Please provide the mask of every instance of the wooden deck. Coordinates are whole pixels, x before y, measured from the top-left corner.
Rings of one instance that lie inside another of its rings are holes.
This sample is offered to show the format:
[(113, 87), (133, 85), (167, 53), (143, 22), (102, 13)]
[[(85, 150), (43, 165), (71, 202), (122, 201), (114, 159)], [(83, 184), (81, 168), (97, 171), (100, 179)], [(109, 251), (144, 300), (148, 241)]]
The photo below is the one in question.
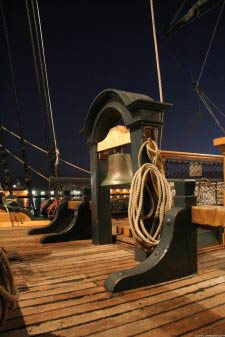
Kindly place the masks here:
[(100, 336), (104, 337), (147, 336), (155, 337), (182, 336), (221, 335), (225, 334), (225, 250), (221, 249), (199, 255), (199, 274), (191, 277), (152, 287), (148, 287), (115, 295), (111, 295), (104, 290), (103, 284), (108, 274), (117, 270), (134, 266), (133, 249), (128, 246), (121, 244), (94, 246), (89, 241), (52, 244), (41, 246), (38, 241), (40, 236), (26, 236), (27, 228), (0, 228), (1, 243), (8, 251), (15, 275), (16, 283), (20, 293), (18, 308), (11, 314), (0, 337), (26, 337), (30, 336), (51, 337)]

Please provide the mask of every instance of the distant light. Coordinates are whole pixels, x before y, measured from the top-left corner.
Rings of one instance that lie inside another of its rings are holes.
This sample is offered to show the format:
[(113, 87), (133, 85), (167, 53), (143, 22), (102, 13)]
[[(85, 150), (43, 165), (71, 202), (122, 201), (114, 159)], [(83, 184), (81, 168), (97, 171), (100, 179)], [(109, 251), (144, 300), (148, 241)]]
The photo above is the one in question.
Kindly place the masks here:
[(41, 191), (40, 193), (41, 195), (45, 195), (45, 191)]
[(32, 190), (32, 195), (36, 195), (36, 190)]
[(50, 195), (54, 195), (54, 191), (50, 191)]
[(14, 183), (13, 188), (16, 188), (16, 185)]
[(71, 195), (77, 196), (81, 194), (81, 191), (77, 190), (72, 190), (71, 193)]

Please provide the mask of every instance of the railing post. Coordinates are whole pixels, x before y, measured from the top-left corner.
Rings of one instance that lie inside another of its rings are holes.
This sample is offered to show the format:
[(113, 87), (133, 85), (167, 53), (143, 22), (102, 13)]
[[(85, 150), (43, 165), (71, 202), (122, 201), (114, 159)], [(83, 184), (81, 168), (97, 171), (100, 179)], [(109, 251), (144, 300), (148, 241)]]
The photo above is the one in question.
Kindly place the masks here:
[[(224, 158), (223, 161), (223, 171), (224, 179), (223, 179), (225, 182), (225, 137), (219, 137), (221, 138), (217, 138), (213, 140), (213, 145), (219, 148)], [(223, 190), (223, 204), (225, 207), (225, 190)]]

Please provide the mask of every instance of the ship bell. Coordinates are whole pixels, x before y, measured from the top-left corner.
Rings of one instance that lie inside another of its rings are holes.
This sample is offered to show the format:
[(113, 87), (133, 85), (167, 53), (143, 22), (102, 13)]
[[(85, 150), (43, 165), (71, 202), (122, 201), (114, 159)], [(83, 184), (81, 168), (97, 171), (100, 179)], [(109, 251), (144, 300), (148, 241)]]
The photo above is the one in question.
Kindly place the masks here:
[(130, 154), (120, 153), (116, 153), (111, 155), (108, 157), (108, 172), (106, 177), (102, 183), (101, 186), (108, 186), (123, 185), (127, 185), (131, 184), (133, 175), (132, 169), (131, 158)]

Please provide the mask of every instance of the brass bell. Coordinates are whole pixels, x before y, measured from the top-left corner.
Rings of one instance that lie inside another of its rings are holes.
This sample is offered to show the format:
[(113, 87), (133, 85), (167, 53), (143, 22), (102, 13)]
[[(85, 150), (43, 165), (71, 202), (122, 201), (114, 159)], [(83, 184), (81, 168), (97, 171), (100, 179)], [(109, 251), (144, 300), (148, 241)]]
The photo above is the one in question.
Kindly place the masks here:
[(130, 154), (120, 153), (116, 153), (111, 155), (108, 157), (108, 172), (106, 177), (102, 183), (101, 186), (108, 186), (123, 185), (127, 185), (131, 184), (133, 175), (132, 169), (131, 158)]

